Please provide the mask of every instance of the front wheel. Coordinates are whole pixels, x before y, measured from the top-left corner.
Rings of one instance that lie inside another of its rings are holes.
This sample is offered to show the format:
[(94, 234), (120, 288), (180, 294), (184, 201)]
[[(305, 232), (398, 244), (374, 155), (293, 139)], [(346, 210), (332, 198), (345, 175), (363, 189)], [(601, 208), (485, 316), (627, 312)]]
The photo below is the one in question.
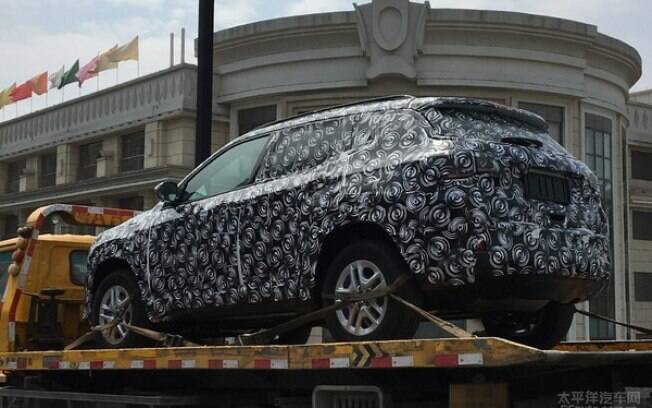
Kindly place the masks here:
[[(150, 325), (142, 302), (136, 281), (132, 273), (126, 270), (116, 270), (108, 275), (101, 282), (94, 296), (92, 320), (93, 324), (102, 325), (110, 324), (116, 320), (125, 322), (134, 326), (145, 327)], [(142, 346), (149, 343), (147, 339), (133, 332), (122, 324), (118, 324), (110, 328), (96, 332), (96, 340), (100, 348), (126, 348)]]
[[(409, 273), (409, 269), (394, 247), (380, 241), (360, 241), (352, 244), (343, 249), (335, 258), (329, 267), (323, 289), (323, 305), (327, 306), (332, 304), (337, 294), (358, 295), (386, 287), (396, 280), (400, 275)], [(387, 296), (352, 303), (326, 316), (326, 324), (335, 341), (356, 341), (413, 338), (420, 320), (415, 313)], [(414, 304), (422, 305), (422, 294), (411, 279), (397, 289), (397, 295)]]
[(563, 304), (551, 302), (536, 313), (510, 312), (493, 313), (482, 317), (482, 321), (488, 334), (492, 336), (500, 337), (534, 347), (541, 349), (550, 349), (556, 345), (564, 339), (572, 323), (575, 309), (573, 304)]

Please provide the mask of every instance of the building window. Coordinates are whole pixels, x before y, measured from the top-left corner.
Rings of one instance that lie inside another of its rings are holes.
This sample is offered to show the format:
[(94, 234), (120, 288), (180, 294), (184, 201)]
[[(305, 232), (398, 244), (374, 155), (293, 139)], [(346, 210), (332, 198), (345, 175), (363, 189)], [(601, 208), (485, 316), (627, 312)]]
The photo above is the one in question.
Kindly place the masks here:
[(7, 170), (7, 176), (6, 193), (14, 193), (19, 192), (20, 188), (20, 178), (24, 169), (25, 169), (26, 164), (25, 160), (16, 161), (8, 163)]
[[(613, 226), (612, 160), (612, 121), (608, 118), (586, 113), (585, 118), (585, 140), (586, 150), (585, 161), (590, 168), (597, 176), (602, 195), (603, 203), (607, 216), (609, 224)], [(590, 311), (612, 318), (615, 318), (615, 290), (612, 272), (610, 281), (606, 288), (590, 300)], [(611, 323), (595, 319), (590, 319), (590, 337), (595, 340), (610, 339), (615, 338), (615, 326)], [(613, 246), (613, 228), (610, 228), (610, 241)], [(613, 260), (613, 247), (610, 247), (611, 255)]]
[(127, 197), (119, 198), (118, 203), (118, 208), (126, 209), (142, 211), (144, 207), (144, 201), (143, 196), (133, 196)]
[(518, 107), (535, 113), (542, 117), (547, 122), (549, 129), (549, 133), (552, 138), (560, 144), (563, 144), (564, 114), (564, 108), (562, 107), (540, 104), (521, 102)]
[(97, 174), (97, 158), (102, 147), (102, 142), (96, 142), (79, 146), (79, 156), (78, 179), (83, 180), (95, 178)]
[(18, 225), (18, 215), (6, 215), (4, 218), (4, 230), (2, 235), (2, 239), (7, 239), (16, 237), (17, 233)]
[(277, 111), (276, 105), (271, 105), (265, 106), (238, 110), (238, 127), (239, 135), (246, 133), (264, 124), (275, 121), (277, 117), (276, 115)]
[(48, 154), (42, 155), (39, 159), (39, 181), (38, 183), (39, 187), (45, 187), (52, 186), (56, 184), (56, 170), (57, 156), (56, 151)]
[(632, 150), (631, 153), (631, 174), (633, 179), (645, 180), (652, 181), (652, 152), (646, 152), (642, 151)]
[(652, 302), (652, 273), (644, 272), (634, 272), (634, 301), (641, 301)]
[(638, 211), (634, 210), (632, 213), (632, 234), (634, 240), (639, 240), (652, 241), (652, 228), (648, 227), (652, 224), (652, 212), (644, 211)]
[(144, 132), (140, 132), (121, 136), (121, 148), (120, 171), (125, 172), (143, 169), (144, 163)]

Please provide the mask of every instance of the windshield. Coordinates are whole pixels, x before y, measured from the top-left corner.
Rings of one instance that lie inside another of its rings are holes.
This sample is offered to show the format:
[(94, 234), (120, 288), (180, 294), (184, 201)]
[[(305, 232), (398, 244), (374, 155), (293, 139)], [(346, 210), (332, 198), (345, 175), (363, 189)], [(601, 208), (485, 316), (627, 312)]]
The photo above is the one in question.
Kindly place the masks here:
[(12, 261), (11, 258), (11, 254), (10, 250), (5, 252), (0, 252), (0, 293), (3, 293), (7, 283), (8, 277), (8, 268)]
[(218, 156), (190, 179), (186, 185), (185, 190), (187, 200), (192, 201), (212, 196), (233, 190), (245, 185), (249, 182), (261, 152), (267, 143), (269, 137), (265, 136), (241, 143), (231, 148)]

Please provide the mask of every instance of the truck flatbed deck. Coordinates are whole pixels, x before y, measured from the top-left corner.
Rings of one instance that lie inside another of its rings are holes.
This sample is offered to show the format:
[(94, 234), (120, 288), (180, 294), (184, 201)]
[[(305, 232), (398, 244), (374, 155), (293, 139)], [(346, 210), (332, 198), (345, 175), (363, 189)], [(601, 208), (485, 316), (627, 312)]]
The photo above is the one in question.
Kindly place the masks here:
[(481, 337), (468, 338), (432, 339), (313, 344), (309, 345), (218, 346), (123, 349), (109, 350), (32, 351), (0, 353), (0, 369), (6, 372), (27, 371), (80, 370), (84, 371), (111, 370), (305, 370), (346, 369), (435, 368), (474, 368), (509, 367), (531, 365), (561, 366), (572, 365), (581, 367), (589, 365), (616, 362), (623, 363), (652, 364), (652, 342), (628, 342), (599, 344), (593, 343), (569, 343), (561, 345), (559, 350), (540, 350), (499, 338)]
[[(432, 406), (505, 408), (513, 406), (559, 407), (561, 398), (571, 393), (622, 397), (629, 392), (634, 401), (647, 401), (652, 371), (652, 341), (615, 341), (560, 344), (555, 350), (541, 350), (496, 337), (476, 337), (422, 310), (414, 310), (456, 338), (442, 338), (293, 345), (255, 345), (197, 346), (171, 333), (172, 341), (155, 340), (172, 347), (125, 349), (79, 349), (93, 334), (81, 319), (82, 287), (71, 281), (68, 264), (56, 262), (69, 259), (68, 252), (87, 250), (92, 239), (82, 236), (40, 236), (40, 230), (47, 216), (59, 216), (62, 220), (75, 225), (110, 226), (118, 224), (133, 216), (135, 212), (118, 209), (64, 205), (51, 205), (34, 211), (15, 239), (5, 241), (2, 250), (12, 252), (12, 264), (2, 306), (0, 341), (0, 376), (4, 376), (5, 386), (0, 388), (0, 406), (15, 406), (17, 401), (38, 406), (115, 406), (211, 406), (227, 404), (231, 407), (408, 407)], [(268, 344), (260, 340), (272, 336), (273, 328), (265, 336), (238, 338), (248, 344)], [(56, 256), (52, 248), (66, 245), (68, 253)], [(638, 408), (648, 407), (642, 402), (630, 406)], [(534, 399), (545, 404), (530, 405)]]

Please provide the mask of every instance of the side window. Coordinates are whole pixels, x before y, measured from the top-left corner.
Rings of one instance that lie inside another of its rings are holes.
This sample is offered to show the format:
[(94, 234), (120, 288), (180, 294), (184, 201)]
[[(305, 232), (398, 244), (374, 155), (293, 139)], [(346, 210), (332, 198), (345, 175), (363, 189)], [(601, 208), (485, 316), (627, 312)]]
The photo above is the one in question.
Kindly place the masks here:
[(11, 254), (10, 250), (5, 252), (0, 252), (0, 294), (3, 293), (7, 283), (8, 277), (8, 268), (11, 263)]
[(264, 163), (264, 178), (274, 178), (303, 171), (318, 166), (330, 158), (338, 155), (351, 149), (352, 143), (352, 127), (346, 117), (338, 117), (304, 124), (299, 126), (283, 129), (276, 133), (276, 142), (265, 158)]
[(234, 146), (218, 156), (191, 178), (187, 183), (185, 189), (188, 200), (193, 201), (216, 195), (225, 192), (231, 191), (248, 183), (258, 161), (259, 156), (269, 140), (269, 136), (263, 136)]
[(70, 262), (70, 278), (72, 283), (78, 285), (82, 286), (86, 284), (86, 279), (88, 272), (87, 265), (87, 261), (88, 251), (72, 251), (69, 258)]

